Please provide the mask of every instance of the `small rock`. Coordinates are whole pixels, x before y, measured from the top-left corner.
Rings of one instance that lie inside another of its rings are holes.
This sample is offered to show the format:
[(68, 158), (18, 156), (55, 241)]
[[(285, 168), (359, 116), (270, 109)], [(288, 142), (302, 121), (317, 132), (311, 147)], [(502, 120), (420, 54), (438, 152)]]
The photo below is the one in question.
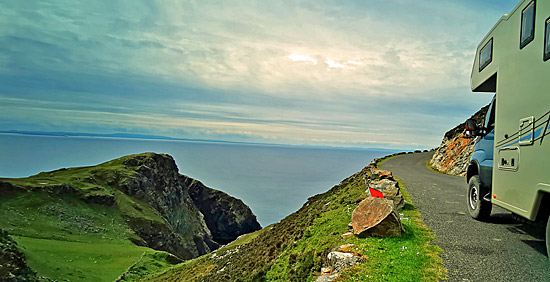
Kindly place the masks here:
[(348, 232), (346, 233), (345, 233), (341, 235), (343, 239), (344, 238), (347, 238), (352, 236), (354, 234), (352, 232)]
[(391, 171), (381, 170), (377, 169), (373, 169), (371, 172), (371, 179), (374, 180), (380, 180), (385, 179), (394, 180)]
[(361, 257), (355, 256), (351, 253), (333, 251), (328, 254), (328, 258), (331, 266), (332, 266), (333, 272), (339, 273), (340, 272), (344, 269), (355, 265), (360, 263), (364, 261), (365, 259)]

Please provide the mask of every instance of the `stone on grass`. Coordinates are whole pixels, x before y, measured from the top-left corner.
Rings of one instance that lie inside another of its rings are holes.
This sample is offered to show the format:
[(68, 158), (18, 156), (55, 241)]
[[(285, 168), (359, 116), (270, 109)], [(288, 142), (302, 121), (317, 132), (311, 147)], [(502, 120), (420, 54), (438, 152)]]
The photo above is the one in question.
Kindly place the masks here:
[(365, 259), (361, 257), (357, 256), (356, 256), (352, 253), (333, 251), (328, 254), (328, 258), (331, 266), (332, 266), (333, 272), (339, 273), (340, 272), (344, 269), (358, 264), (364, 261)]
[(343, 238), (351, 237), (353, 234), (352, 232), (347, 232), (343, 234), (340, 236)]
[(404, 230), (398, 214), (395, 212), (393, 202), (389, 200), (385, 199), (369, 197), (361, 201), (352, 214), (352, 224), (355, 235), (362, 238), (370, 236), (377, 237), (400, 237)]

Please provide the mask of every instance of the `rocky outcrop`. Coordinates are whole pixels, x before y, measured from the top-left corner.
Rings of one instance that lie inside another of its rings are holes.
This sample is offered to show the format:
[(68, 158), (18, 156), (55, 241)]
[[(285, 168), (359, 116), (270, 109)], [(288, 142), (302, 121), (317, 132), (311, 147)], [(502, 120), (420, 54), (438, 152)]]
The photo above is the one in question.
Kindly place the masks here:
[[(241, 201), (230, 196), (225, 193), (207, 187), (198, 181), (179, 174), (175, 162), (171, 156), (159, 154), (143, 154), (125, 160), (124, 164), (137, 172), (135, 176), (124, 181), (121, 185), (121, 189), (127, 194), (151, 204), (169, 224), (169, 228), (165, 228), (164, 232), (154, 232), (157, 227), (143, 226), (146, 228), (139, 228), (140, 223), (134, 224), (138, 230), (138, 235), (145, 240), (150, 247), (167, 251), (179, 255), (183, 258), (190, 258), (207, 253), (217, 248), (221, 244), (225, 244), (234, 240), (240, 235), (258, 230), (261, 228), (250, 208)], [(179, 245), (173, 233), (177, 234), (185, 239)], [(167, 234), (162, 238), (155, 236), (155, 234)]]
[[(465, 130), (465, 122), (445, 133), (444, 137), (440, 146), (436, 150), (429, 164), (436, 170), (449, 174), (454, 175), (465, 176), (469, 162), (475, 143), (475, 139), (465, 138), (464, 132)], [(487, 105), (474, 114), (471, 118), (475, 120), (478, 126), (482, 126), (489, 106)]]
[(143, 154), (127, 159), (123, 163), (129, 168), (137, 172), (134, 176), (123, 181), (120, 185), (120, 189), (126, 194), (150, 204), (162, 217), (168, 224), (156, 222), (148, 222), (141, 219), (129, 218), (129, 224), (144, 241), (145, 245), (154, 249), (166, 251), (177, 255), (184, 259), (190, 259), (209, 252), (217, 248), (218, 244), (214, 241), (201, 213), (195, 206), (188, 193), (188, 189), (180, 177), (177, 166), (171, 156), (158, 154)]
[(438, 148), (430, 161), (430, 165), (435, 169), (442, 172), (453, 175), (464, 176), (466, 173), (470, 157), (473, 152), (473, 149), (475, 144), (474, 139), (469, 138), (465, 138), (464, 134), (460, 133), (450, 139), (444, 138), (442, 143)]
[(213, 240), (221, 244), (226, 244), (231, 242), (241, 235), (261, 229), (260, 225), (257, 221), (255, 216), (247, 205), (244, 204), (241, 200), (231, 197), (224, 192), (209, 188), (204, 185), (200, 182), (185, 176), (181, 176), (185, 186), (188, 187), (189, 194), (195, 205), (204, 216), (204, 220), (213, 237)]

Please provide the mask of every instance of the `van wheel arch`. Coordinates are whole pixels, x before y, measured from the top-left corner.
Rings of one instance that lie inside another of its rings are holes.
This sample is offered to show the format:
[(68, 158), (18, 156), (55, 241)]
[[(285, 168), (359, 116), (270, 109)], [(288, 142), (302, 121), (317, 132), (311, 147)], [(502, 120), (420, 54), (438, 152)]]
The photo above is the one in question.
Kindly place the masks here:
[(479, 165), (476, 161), (472, 161), (469, 165), (467, 171), (467, 173), (466, 180), (468, 184), (472, 176), (478, 175), (479, 177)]

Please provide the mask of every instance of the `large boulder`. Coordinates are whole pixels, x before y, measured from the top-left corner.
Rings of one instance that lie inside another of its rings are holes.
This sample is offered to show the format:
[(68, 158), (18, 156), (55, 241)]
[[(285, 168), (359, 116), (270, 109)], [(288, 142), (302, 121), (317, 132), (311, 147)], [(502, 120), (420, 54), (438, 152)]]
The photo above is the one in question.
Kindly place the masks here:
[(404, 231), (399, 215), (395, 212), (393, 202), (387, 199), (368, 197), (359, 203), (359, 204), (352, 213), (352, 223), (354, 234), (360, 237), (366, 237), (370, 236), (377, 237), (399, 237)]

